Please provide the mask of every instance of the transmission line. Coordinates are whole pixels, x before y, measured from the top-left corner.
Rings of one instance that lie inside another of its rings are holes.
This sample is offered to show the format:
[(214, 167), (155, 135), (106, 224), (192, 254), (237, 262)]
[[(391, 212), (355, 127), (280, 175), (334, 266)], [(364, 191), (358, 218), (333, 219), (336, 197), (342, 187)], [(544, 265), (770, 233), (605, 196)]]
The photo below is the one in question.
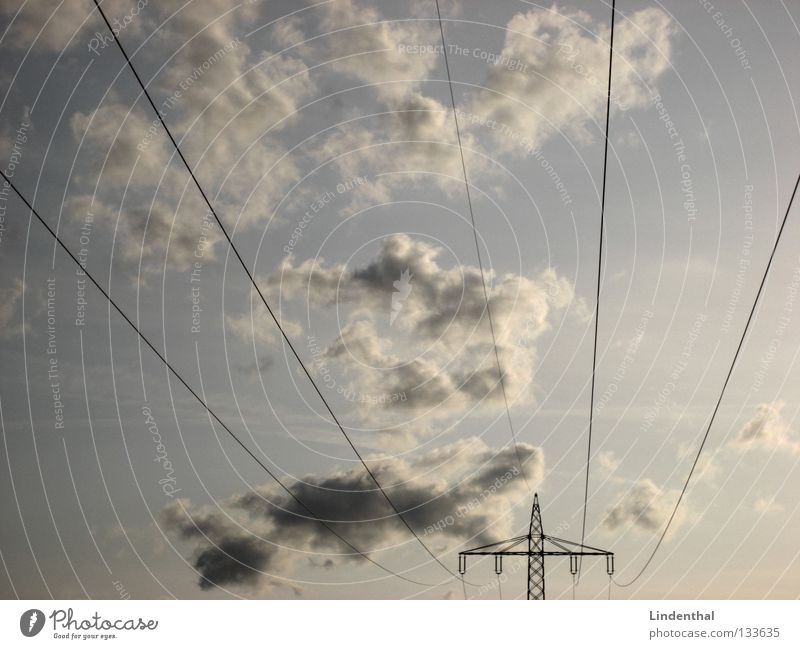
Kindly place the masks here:
[(116, 311), (177, 379), (211, 416), (230, 436), (281, 488), (315, 520), (321, 524), (354, 552), (388, 573), (412, 584), (429, 587), (435, 585), (417, 581), (404, 576), (383, 565), (358, 548), (335, 530), (326, 519), (320, 517), (298, 496), (288, 487), (262, 462), (201, 397), (172, 365), (165, 356), (134, 323), (89, 271), (83, 267), (76, 256), (44, 219), (4, 172), (0, 170), (3, 179), (11, 188), (69, 257), (78, 265), (93, 284)]
[(793, 203), (800, 184), (800, 174), (799, 174), (791, 195), (760, 283), (734, 355), (715, 406), (691, 467), (672, 512), (653, 550), (643, 566), (636, 576), (626, 583), (613, 582), (618, 586), (624, 588), (629, 587), (641, 577), (653, 560), (674, 520), (704, 448), (730, 379), (742, 348), (764, 287)]
[(435, 0), (439, 27), (442, 44), (449, 91), (453, 110), (454, 121), (458, 144), (468, 207), (475, 244), (482, 286), (497, 368), (499, 380), (515, 455), (523, 477), (527, 485), (527, 481), (518, 447), (516, 434), (511, 415), (505, 385), (504, 376), (500, 362), (494, 326), (480, 248), (467, 171), (465, 160), (454, 92), (447, 51), (439, 0)]
[(278, 328), (283, 338), (336, 425), (360, 462), (386, 501), (412, 535), (429, 556), (454, 578), (457, 577), (432, 551), (422, 540), (386, 492), (334, 413), (331, 407), (289, 338), (233, 242), (229, 234), (197, 179), (192, 168), (185, 157), (139, 75), (121, 42), (102, 9), (98, 0), (93, 0), (103, 20), (110, 31), (119, 49), (175, 149), (232, 250), (256, 291), (261, 301)]
[[(606, 115), (602, 183), (599, 244), (597, 274), (593, 345), (588, 436), (585, 483), (581, 535), (581, 545), (585, 542), (591, 457), (596, 374), (598, 338), (600, 296), (602, 272), (604, 232), (605, 207), (609, 142), (609, 132), (611, 99), (615, 8), (616, 0), (612, 0), (612, 12), (610, 30)], [(578, 563), (577, 581), (579, 581), (582, 564), (582, 556)]]

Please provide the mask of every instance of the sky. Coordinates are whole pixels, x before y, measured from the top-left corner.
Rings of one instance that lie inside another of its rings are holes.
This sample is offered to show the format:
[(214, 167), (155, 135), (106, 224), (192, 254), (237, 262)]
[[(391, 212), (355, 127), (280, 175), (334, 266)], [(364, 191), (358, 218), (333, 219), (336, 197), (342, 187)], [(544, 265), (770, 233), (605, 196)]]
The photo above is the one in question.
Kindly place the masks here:
[[(600, 299), (596, 312), (611, 6), (604, 2), (440, 1), (444, 47), (434, 1), (264, 2), (107, 0), (101, 6), (230, 239), (230, 245), (92, 2), (10, 1), (0, 7), (0, 167), (81, 263), (72, 261), (5, 183), (0, 192), (0, 453), (0, 593), (5, 598), (496, 598), (501, 595), (491, 561), (471, 560), (464, 584), (457, 579), (458, 551), (527, 533), (534, 491), (539, 495), (545, 533), (578, 542), (582, 536), (595, 315), (599, 320), (585, 543), (616, 553), (613, 598), (797, 598), (800, 572), (798, 318), (800, 218), (790, 215), (742, 350), (685, 495), (659, 550), (639, 577), (678, 501), (739, 343), (798, 174), (800, 74), (795, 64), (800, 6), (791, 1), (619, 1), (616, 8)], [(609, 583), (604, 560), (585, 560), (576, 598), (606, 598)], [(573, 597), (568, 562), (554, 557), (547, 565), (547, 598)], [(88, 271), (215, 415), (206, 410), (90, 282)], [(508, 559), (501, 581), (503, 598), (525, 598), (525, 562)], [(268, 313), (237, 255), (271, 308)]]

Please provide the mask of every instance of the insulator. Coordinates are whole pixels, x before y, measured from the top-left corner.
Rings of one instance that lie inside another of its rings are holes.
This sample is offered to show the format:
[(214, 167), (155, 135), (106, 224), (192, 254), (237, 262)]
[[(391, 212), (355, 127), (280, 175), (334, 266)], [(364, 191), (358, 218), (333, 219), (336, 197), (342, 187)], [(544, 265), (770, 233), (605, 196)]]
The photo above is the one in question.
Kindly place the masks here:
[(614, 573), (614, 556), (613, 554), (609, 554), (608, 556), (607, 554), (607, 571), (608, 575), (613, 575)]
[(461, 575), (465, 574), (466, 570), (466, 556), (460, 554), (459, 557), (459, 566), (458, 570)]
[(498, 576), (502, 573), (502, 555), (495, 555), (495, 571)]
[(570, 573), (573, 575), (577, 574), (578, 570), (578, 559), (579, 559), (577, 555), (570, 555)]

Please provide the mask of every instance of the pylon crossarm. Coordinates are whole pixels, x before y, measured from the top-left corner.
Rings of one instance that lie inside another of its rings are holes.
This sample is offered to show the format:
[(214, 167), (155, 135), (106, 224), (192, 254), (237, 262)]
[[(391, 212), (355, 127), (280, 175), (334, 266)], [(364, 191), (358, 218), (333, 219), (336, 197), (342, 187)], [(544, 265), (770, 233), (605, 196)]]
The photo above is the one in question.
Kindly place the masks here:
[(613, 556), (613, 553), (602, 551), (597, 552), (595, 551), (545, 551), (541, 553), (544, 556)]
[(545, 540), (549, 541), (552, 545), (554, 545), (562, 550), (566, 551), (570, 551), (570, 549), (564, 545), (550, 537), (545, 536), (544, 539)]
[(516, 537), (481, 546), (460, 552), (459, 554), (475, 554), (479, 552), (486, 554), (490, 552), (484, 552), (492, 548), (496, 548), (502, 545), (507, 550), (522, 542), (527, 540), (528, 536), (519, 536), (521, 537)]
[(486, 551), (464, 552), (459, 553), (460, 555), (467, 556), (529, 556), (531, 553), (527, 551), (492, 551), (488, 550)]
[(467, 551), (458, 553), (461, 556), (613, 556), (613, 553), (609, 553), (604, 551), (597, 552), (593, 551), (532, 551), (524, 550), (504, 551), (500, 550), (496, 551), (488, 550), (483, 551)]
[(594, 554), (600, 554), (609, 555), (613, 554), (613, 552), (605, 550), (591, 546), (570, 541), (547, 535), (544, 536), (545, 539), (555, 543), (556, 542), (570, 546), (576, 547), (590, 551)]
[[(542, 542), (548, 541), (559, 550), (541, 551), (535, 553), (550, 556), (565, 556), (569, 555), (582, 556), (604, 556), (613, 555), (613, 552), (547, 535), (541, 535)], [(529, 539), (527, 535), (500, 541), (460, 552), (461, 555), (500, 555), (504, 554), (522, 556), (528, 555), (530, 551), (511, 551), (516, 547)]]

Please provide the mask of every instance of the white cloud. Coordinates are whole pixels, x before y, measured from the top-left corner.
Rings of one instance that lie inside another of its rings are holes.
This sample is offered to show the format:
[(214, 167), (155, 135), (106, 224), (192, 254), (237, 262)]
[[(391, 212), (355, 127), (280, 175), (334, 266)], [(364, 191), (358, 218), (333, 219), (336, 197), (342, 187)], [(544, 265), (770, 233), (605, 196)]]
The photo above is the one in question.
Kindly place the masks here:
[(781, 412), (785, 405), (784, 401), (776, 401), (771, 403), (762, 403), (757, 406), (755, 414), (744, 425), (740, 430), (733, 443), (740, 448), (746, 448), (785, 449), (793, 453), (800, 453), (800, 443), (790, 436), (788, 425), (782, 417)]
[[(252, 343), (253, 342), (271, 347), (282, 340), (279, 330), (265, 310), (261, 312), (262, 306), (260, 303), (253, 307), (259, 311), (253, 315), (249, 313), (233, 314), (226, 315), (225, 319), (226, 325), (230, 332), (243, 341)], [(303, 331), (302, 325), (296, 322), (284, 319), (280, 322), (282, 327), (292, 341), (302, 335)]]
[[(88, 186), (94, 184), (102, 171), (104, 183), (114, 186), (116, 191), (130, 184), (155, 185), (168, 163), (171, 152), (164, 137), (156, 137), (146, 143), (147, 132), (153, 122), (143, 108), (125, 106), (122, 102), (113, 100), (89, 112), (78, 111), (71, 116), (69, 123), (72, 134), (76, 141), (80, 141), (85, 153), (83, 170), (78, 179)], [(130, 177), (137, 162), (139, 166), (135, 175)]]
[[(68, 1), (56, 3), (5, 0), (0, 7), (4, 25), (8, 24), (9, 31), (3, 41), (17, 48), (26, 50), (33, 44), (36, 49), (54, 52), (60, 52), (68, 47), (88, 48), (89, 41), (95, 30), (111, 36), (92, 3)], [(133, 16), (130, 11), (137, 6), (136, 0), (104, 0), (102, 6), (113, 26), (117, 20), (122, 21), (128, 16), (125, 29), (128, 33), (139, 32), (141, 25), (140, 16)], [(6, 23), (13, 17), (13, 23)]]
[(620, 464), (620, 460), (613, 451), (602, 451), (597, 456), (596, 461), (603, 475), (613, 476)]
[[(606, 96), (609, 27), (605, 22), (594, 21), (587, 13), (553, 5), (550, 9), (538, 8), (517, 14), (507, 23), (505, 42), (500, 56), (527, 66), (522, 70), (496, 64), (491, 68), (482, 91), (473, 96), (469, 112), (502, 125), (516, 137), (502, 135), (499, 127), (493, 131), (496, 143), (511, 151), (525, 145), (523, 136), (536, 147), (562, 129), (567, 136), (585, 141), (590, 138), (593, 120), (599, 120), (605, 108)], [(613, 95), (616, 108), (626, 108), (646, 106), (650, 88), (668, 68), (673, 41), (677, 31), (666, 13), (656, 8), (647, 8), (619, 18), (615, 30)]]
[[(385, 237), (375, 258), (353, 269), (319, 259), (296, 264), (290, 256), (264, 283), (273, 294), (280, 294), (281, 300), (310, 305), (311, 310), (338, 308), (341, 325), (337, 336), (327, 343), (319, 341), (311, 369), (338, 378), (357, 399), (359, 416), (376, 430), (403, 427), (425, 433), (430, 422), (464, 414), (474, 407), (489, 412), (505, 407), (479, 268), (466, 265), (443, 266), (440, 256), (443, 249), (403, 234)], [(510, 403), (532, 397), (537, 359), (535, 342), (552, 326), (554, 315), (573, 301), (572, 286), (550, 269), (531, 277), (509, 274), (497, 277), (487, 270), (486, 280), (500, 365)], [(410, 275), (408, 293), (398, 306), (395, 284)]]
[[(375, 84), (375, 90), (382, 98), (395, 100), (414, 90), (420, 81), (428, 77), (429, 72), (440, 64), (438, 56), (409, 54), (403, 46), (417, 44), (428, 44), (438, 42), (439, 34), (431, 24), (415, 21), (391, 22), (385, 20), (378, 10), (353, 0), (339, 0), (322, 6), (320, 27), (327, 34), (315, 51), (315, 58), (335, 61), (334, 66), (337, 71), (369, 84)], [(404, 83), (386, 83), (397, 81)]]
[(767, 498), (760, 498), (755, 501), (754, 506), (755, 511), (762, 514), (771, 513), (777, 513), (781, 512), (785, 509), (780, 503), (776, 502), (774, 497), (769, 497)]
[[(368, 86), (377, 104), (374, 111), (380, 115), (352, 122), (314, 140), (313, 156), (318, 164), (328, 161), (342, 180), (368, 174), (372, 180), (360, 193), (347, 196), (351, 212), (370, 203), (386, 201), (397, 188), (429, 183), (452, 193), (463, 192), (462, 172), (451, 106), (423, 93), (421, 83), (444, 70), (442, 54), (432, 49), (439, 45), (440, 35), (435, 24), (425, 21), (387, 21), (378, 10), (353, 0), (343, 0), (324, 5), (317, 10), (319, 25), (304, 27), (315, 34), (322, 33), (322, 37), (299, 49), (307, 61), (328, 62), (319, 73), (331, 77), (334, 72)], [(493, 170), (481, 156), (470, 156), (469, 150), (477, 145), (469, 133), (462, 133), (470, 173), (476, 178)], [(367, 101), (351, 110), (348, 118), (356, 117), (359, 112), (372, 112)], [(424, 46), (421, 55), (414, 47)]]
[[(248, 2), (232, 11), (229, 3), (217, 0), (185, 6), (183, 1), (149, 3), (135, 22), (141, 33), (126, 28), (119, 36), (131, 50), (148, 34), (148, 43), (137, 55), (141, 67), (146, 67), (148, 56), (160, 63), (169, 54), (169, 60), (148, 87), (155, 103), (225, 224), (231, 231), (235, 219), (239, 230), (265, 223), (299, 172), (291, 156), (278, 162), (286, 148), (276, 139), (278, 130), (291, 123), (301, 102), (315, 91), (305, 65), (298, 57), (261, 50), (257, 39), (245, 42), (240, 38), (253, 25), (262, 8)], [(188, 209), (205, 213), (205, 206), (193, 204), (197, 193), (150, 105), (143, 100), (133, 107), (112, 93), (108, 102), (92, 111), (77, 111), (69, 120), (75, 140), (82, 139), (82, 154), (74, 178), (80, 193), (94, 192), (101, 166), (103, 173), (96, 200), (116, 206), (123, 186), (141, 213), (156, 197), (161, 213), (179, 212), (178, 201), (190, 202)], [(179, 255), (169, 262), (182, 269), (184, 259)], [(264, 135), (273, 126), (273, 134)]]
[[(624, 528), (651, 533), (662, 530), (666, 524), (673, 509), (679, 493), (677, 490), (664, 491), (648, 479), (643, 479), (636, 482), (620, 496), (616, 504), (607, 511), (604, 523), (607, 529), (613, 531)], [(685, 517), (685, 507), (678, 512), (671, 528), (671, 532), (677, 531)]]
[[(695, 482), (703, 481), (708, 484), (715, 484), (724, 471), (713, 453), (707, 452), (699, 457), (693, 478)], [(677, 456), (679, 461), (684, 461), (693, 462), (696, 456), (697, 450), (696, 443), (692, 441), (688, 441), (677, 444)]]
[[(91, 195), (79, 194), (71, 197), (67, 202), (67, 209), (72, 219), (79, 222), (89, 213), (93, 214), (95, 224), (107, 234), (114, 234), (115, 251), (119, 254), (121, 260), (138, 270), (139, 260), (143, 262), (141, 268), (143, 275), (131, 278), (135, 281), (146, 282), (149, 275), (162, 273), (166, 261), (168, 269), (185, 270), (200, 258), (195, 255), (201, 254), (204, 263), (215, 260), (215, 246), (223, 239), (212, 217), (204, 218), (207, 212), (198, 195), (187, 193), (179, 205), (170, 201), (169, 195), (148, 200), (139, 197), (133, 192), (122, 206), (109, 204), (100, 199), (92, 200)], [(107, 200), (114, 200), (109, 194)]]

